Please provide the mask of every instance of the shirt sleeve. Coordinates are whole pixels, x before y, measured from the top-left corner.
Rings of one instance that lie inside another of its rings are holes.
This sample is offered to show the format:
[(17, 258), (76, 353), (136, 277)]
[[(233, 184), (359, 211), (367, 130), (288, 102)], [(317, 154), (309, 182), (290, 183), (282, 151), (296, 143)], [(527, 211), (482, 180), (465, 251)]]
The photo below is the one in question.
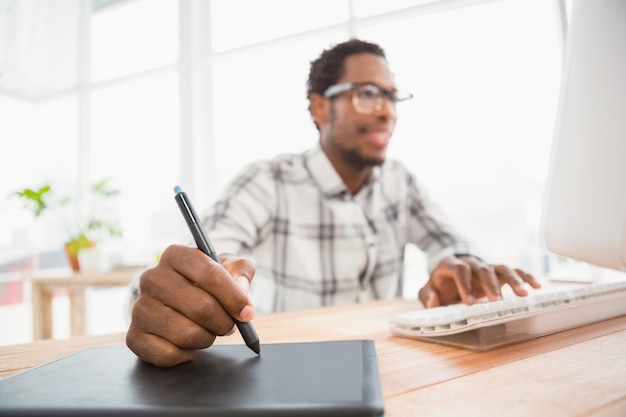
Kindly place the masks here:
[(226, 252), (241, 255), (246, 255), (254, 248), (267, 232), (267, 228), (271, 218), (274, 190), (272, 186), (271, 177), (268, 173), (268, 162), (258, 162), (247, 167), (236, 177), (231, 181), (223, 195), (204, 213), (203, 222), (218, 252), (222, 253)]

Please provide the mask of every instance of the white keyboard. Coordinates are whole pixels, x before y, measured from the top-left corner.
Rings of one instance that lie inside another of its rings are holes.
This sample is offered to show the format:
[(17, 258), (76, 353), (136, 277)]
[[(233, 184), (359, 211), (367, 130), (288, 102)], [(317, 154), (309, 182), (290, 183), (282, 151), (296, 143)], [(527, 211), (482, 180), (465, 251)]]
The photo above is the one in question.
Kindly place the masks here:
[(461, 304), (411, 311), (393, 316), (390, 320), (390, 331), (397, 335), (460, 347), (480, 351), (592, 323), (626, 314), (626, 281), (619, 281), (586, 285), (556, 291), (533, 293), (525, 297), (512, 297), (492, 302), (480, 302), (470, 306)]

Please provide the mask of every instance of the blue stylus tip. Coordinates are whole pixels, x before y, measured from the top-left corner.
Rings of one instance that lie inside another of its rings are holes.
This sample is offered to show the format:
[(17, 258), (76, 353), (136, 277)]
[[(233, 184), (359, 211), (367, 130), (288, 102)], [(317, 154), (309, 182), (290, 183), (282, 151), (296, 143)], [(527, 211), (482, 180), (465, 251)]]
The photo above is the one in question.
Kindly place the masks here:
[(180, 187), (179, 186), (175, 186), (174, 188), (174, 192), (177, 194), (181, 192), (182, 191)]

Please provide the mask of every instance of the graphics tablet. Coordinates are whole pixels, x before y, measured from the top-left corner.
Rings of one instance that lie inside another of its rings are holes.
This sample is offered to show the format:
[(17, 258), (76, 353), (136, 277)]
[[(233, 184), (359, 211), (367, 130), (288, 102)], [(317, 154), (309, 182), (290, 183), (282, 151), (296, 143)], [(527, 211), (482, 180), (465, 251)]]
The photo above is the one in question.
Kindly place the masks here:
[(260, 356), (255, 355), (244, 345), (218, 345), (196, 352), (192, 361), (170, 368), (159, 368), (141, 361), (127, 347), (105, 347), (88, 349), (0, 381), (0, 416), (74, 416), (79, 415), (102, 416), (296, 416), (343, 416), (374, 417), (383, 415), (383, 402), (374, 342), (366, 340), (304, 343), (263, 344)]

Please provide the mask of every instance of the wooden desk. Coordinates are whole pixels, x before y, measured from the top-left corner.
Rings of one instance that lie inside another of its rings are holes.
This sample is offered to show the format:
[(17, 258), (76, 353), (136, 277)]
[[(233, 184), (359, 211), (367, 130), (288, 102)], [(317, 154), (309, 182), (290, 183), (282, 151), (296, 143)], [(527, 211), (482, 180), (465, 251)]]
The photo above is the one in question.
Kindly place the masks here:
[[(263, 343), (359, 339), (373, 339), (376, 344), (387, 417), (426, 416), (557, 416), (626, 416), (626, 316), (486, 352), (479, 353), (391, 336), (387, 329), (387, 319), (391, 314), (419, 307), (417, 303), (403, 300), (377, 302), (347, 307), (336, 307), (256, 317), (254, 322)], [(63, 340), (47, 340), (26, 344), (0, 347), (0, 377), (6, 377), (88, 347), (124, 344), (124, 334), (79, 337)], [(242, 344), (238, 334), (217, 339), (219, 344)]]
[(31, 278), (32, 290), (33, 336), (34, 340), (53, 338), (53, 322), (52, 301), (55, 290), (63, 290), (69, 293), (71, 329), (71, 336), (85, 335), (87, 331), (86, 314), (86, 303), (85, 296), (87, 288), (98, 287), (104, 288), (111, 287), (127, 286), (135, 275), (142, 270), (134, 268), (130, 269), (121, 269), (106, 273), (73, 274), (65, 276), (37, 276)]

